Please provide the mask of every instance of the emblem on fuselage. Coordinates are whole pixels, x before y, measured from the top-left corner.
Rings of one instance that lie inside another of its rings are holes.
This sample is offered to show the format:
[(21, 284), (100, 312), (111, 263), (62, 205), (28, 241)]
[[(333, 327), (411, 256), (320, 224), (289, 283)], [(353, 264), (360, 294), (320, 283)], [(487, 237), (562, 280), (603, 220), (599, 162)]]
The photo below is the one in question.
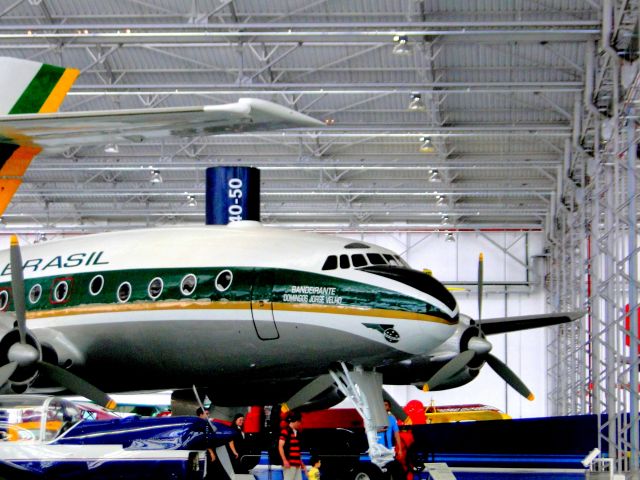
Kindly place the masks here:
[(394, 329), (394, 325), (390, 324), (379, 324), (363, 323), (365, 327), (373, 329), (382, 333), (385, 339), (386, 340), (391, 343), (396, 343), (400, 341), (400, 336), (398, 332)]

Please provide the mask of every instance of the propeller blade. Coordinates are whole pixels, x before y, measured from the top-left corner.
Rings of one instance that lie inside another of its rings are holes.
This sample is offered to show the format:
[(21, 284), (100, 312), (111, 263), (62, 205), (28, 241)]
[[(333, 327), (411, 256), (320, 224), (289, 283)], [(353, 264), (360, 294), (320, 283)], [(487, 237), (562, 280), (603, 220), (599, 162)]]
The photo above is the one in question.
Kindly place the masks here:
[(26, 326), (25, 303), (25, 292), (21, 253), (19, 243), (16, 235), (12, 235), (10, 242), (11, 283), (16, 318), (20, 336), (20, 343), (26, 344)]
[(535, 396), (518, 377), (506, 364), (496, 357), (491, 354), (487, 354), (486, 359), (487, 364), (509, 385), (524, 397), (533, 402)]
[(78, 395), (83, 396), (95, 403), (109, 409), (114, 409), (117, 405), (115, 401), (96, 387), (67, 370), (46, 362), (40, 361), (38, 363), (40, 373), (45, 375), (50, 379)]
[(226, 445), (222, 445), (215, 449), (216, 455), (222, 466), (225, 472), (228, 476), (228, 478), (235, 478), (234, 470), (227, 449)]
[(0, 368), (0, 386), (5, 385), (18, 366), (18, 363), (14, 361), (7, 364)]
[(475, 351), (467, 350), (462, 352), (452, 359), (436, 372), (423, 387), (423, 391), (428, 392), (456, 375), (465, 368), (475, 355)]
[(480, 253), (479, 257), (478, 266), (478, 325), (480, 329), (480, 324), (482, 316), (482, 310), (483, 288), (483, 253)]

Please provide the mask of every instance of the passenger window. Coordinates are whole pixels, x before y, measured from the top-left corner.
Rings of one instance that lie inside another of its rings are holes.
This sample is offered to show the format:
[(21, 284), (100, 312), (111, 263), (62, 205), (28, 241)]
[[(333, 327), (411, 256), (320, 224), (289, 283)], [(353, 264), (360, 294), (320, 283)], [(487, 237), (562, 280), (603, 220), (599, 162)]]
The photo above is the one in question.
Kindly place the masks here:
[(329, 255), (331, 256), (328, 256), (322, 268), (322, 270), (332, 270), (337, 269), (337, 256), (333, 255)]
[(150, 298), (154, 300), (158, 298), (161, 294), (163, 290), (163, 281), (160, 277), (156, 277), (149, 283), (148, 288), (148, 294)]
[(366, 266), (368, 263), (364, 255), (362, 254), (355, 254), (351, 256), (351, 260), (354, 267), (359, 267)]
[(130, 299), (132, 291), (131, 284), (128, 282), (122, 282), (118, 288), (117, 293), (117, 298), (120, 303), (124, 303), (128, 301)]
[(215, 283), (215, 287), (218, 291), (223, 292), (227, 290), (231, 286), (233, 279), (233, 273), (229, 270), (223, 270), (216, 276)]
[(184, 296), (189, 296), (193, 294), (195, 290), (197, 283), (197, 277), (193, 274), (187, 274), (182, 279), (180, 288), (181, 292)]
[(89, 291), (92, 296), (96, 296), (97, 295), (101, 292), (104, 285), (104, 277), (101, 275), (95, 275), (91, 280), (89, 286)]
[(342, 269), (346, 269), (350, 268), (350, 262), (349, 257), (350, 256), (342, 254), (344, 255), (340, 255), (340, 268)]
[(9, 294), (8, 290), (5, 289), (0, 291), (0, 311), (4, 311), (7, 309), (9, 301)]
[(367, 256), (371, 264), (376, 265), (386, 264), (387, 263), (382, 256), (382, 255), (375, 253), (368, 253)]
[(68, 300), (70, 289), (70, 283), (69, 279), (61, 279), (54, 282), (52, 297), (52, 303), (63, 303)]
[(40, 300), (42, 292), (42, 288), (40, 284), (37, 284), (33, 285), (29, 292), (29, 300), (31, 304), (35, 304)]

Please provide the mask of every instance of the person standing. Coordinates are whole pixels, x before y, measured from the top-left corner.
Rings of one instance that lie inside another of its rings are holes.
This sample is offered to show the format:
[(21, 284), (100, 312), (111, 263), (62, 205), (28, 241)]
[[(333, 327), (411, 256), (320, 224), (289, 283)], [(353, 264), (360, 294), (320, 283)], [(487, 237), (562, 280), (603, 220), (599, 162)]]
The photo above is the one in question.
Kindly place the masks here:
[(301, 425), (301, 416), (299, 412), (291, 411), (286, 418), (286, 424), (281, 431), (278, 444), (278, 449), (283, 468), (283, 480), (302, 480), (302, 471), (305, 467), (302, 461), (300, 445), (298, 433)]
[(243, 428), (245, 417), (243, 413), (239, 413), (234, 416), (231, 427), (234, 431), (234, 435), (232, 440), (228, 445), (234, 460), (234, 468), (236, 473), (248, 474), (248, 469), (244, 468), (243, 456), (246, 455), (246, 436)]
[(391, 406), (389, 401), (385, 400), (384, 405), (388, 419), (388, 427), (378, 432), (378, 443), (390, 449), (394, 450), (394, 460), (385, 465), (385, 467), (391, 479), (398, 480), (405, 477), (404, 470), (397, 458), (402, 456), (402, 444), (396, 417), (391, 412)]
[(321, 464), (321, 459), (315, 455), (310, 458), (310, 463), (313, 467), (308, 470), (307, 476), (308, 480), (320, 480), (321, 476), (320, 470)]
[[(216, 460), (216, 456), (214, 450), (209, 447), (206, 449), (207, 471), (207, 476), (204, 478), (213, 478), (214, 463)], [(209, 422), (209, 411), (202, 408), (202, 407), (198, 407), (196, 411), (196, 416)]]

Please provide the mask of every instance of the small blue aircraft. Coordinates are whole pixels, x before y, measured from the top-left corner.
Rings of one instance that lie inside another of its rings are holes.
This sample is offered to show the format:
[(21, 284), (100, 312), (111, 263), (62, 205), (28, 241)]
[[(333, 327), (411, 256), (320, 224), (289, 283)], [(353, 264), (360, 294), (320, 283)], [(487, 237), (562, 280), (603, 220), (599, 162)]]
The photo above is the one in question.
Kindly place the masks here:
[[(201, 479), (206, 476), (206, 449), (222, 449), (231, 439), (234, 431), (225, 425), (192, 416), (145, 418), (134, 416), (120, 418), (109, 412), (96, 415), (95, 406), (90, 413), (84, 406), (53, 396), (31, 395), (1, 395), (0, 403), (0, 477), (13, 478), (66, 478), (171, 479), (176, 478)], [(93, 418), (107, 418), (98, 421)]]

